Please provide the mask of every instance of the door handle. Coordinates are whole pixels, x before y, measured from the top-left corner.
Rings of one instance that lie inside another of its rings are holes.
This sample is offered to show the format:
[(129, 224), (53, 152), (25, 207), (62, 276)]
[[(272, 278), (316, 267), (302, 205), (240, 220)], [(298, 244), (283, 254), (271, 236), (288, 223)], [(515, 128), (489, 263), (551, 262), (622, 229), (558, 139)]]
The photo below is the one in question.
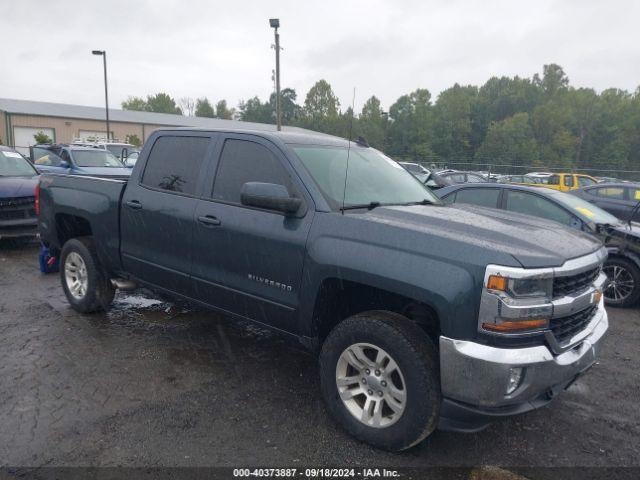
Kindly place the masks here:
[(209, 215), (205, 215), (207, 216), (199, 216), (197, 219), (198, 221), (206, 226), (217, 226), (221, 225), (221, 221), (217, 218), (213, 216)]
[(133, 200), (125, 202), (125, 205), (130, 208), (135, 210), (142, 209), (142, 205), (139, 201), (135, 200)]

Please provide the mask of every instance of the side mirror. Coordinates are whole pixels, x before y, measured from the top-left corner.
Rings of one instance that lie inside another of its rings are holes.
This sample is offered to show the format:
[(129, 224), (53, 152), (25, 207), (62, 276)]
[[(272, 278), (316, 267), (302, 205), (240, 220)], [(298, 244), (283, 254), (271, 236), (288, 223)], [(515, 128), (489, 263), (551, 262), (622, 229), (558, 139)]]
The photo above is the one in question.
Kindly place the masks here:
[(70, 168), (70, 164), (66, 161), (65, 162), (64, 160), (60, 162), (58, 166), (61, 168), (65, 168), (66, 169)]
[(120, 158), (123, 163), (125, 162), (128, 157), (129, 153), (127, 148), (123, 148), (121, 154), (121, 158)]
[(289, 214), (297, 212), (302, 204), (302, 199), (291, 197), (286, 188), (282, 185), (258, 182), (247, 182), (242, 186), (241, 193), (241, 203), (244, 205), (279, 211)]

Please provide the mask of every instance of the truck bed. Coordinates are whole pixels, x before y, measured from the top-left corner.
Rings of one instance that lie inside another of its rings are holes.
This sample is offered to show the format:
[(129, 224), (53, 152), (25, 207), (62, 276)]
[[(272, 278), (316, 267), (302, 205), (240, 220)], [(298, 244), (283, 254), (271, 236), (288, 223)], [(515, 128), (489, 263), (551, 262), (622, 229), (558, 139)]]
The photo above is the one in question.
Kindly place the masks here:
[(102, 178), (82, 175), (42, 174), (40, 181), (40, 205), (39, 228), (42, 241), (54, 251), (60, 250), (66, 239), (66, 230), (81, 228), (87, 230), (87, 235), (93, 235), (99, 257), (108, 270), (114, 272), (120, 270), (120, 204), (127, 180)]

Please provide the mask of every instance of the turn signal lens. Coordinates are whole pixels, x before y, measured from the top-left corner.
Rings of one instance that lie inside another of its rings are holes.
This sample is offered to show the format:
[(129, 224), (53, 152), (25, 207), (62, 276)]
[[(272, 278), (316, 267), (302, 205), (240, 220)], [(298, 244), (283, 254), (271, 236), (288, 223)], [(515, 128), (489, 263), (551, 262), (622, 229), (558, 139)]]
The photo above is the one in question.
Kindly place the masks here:
[(506, 291), (507, 287), (507, 277), (504, 277), (496, 275), (490, 275), (487, 282), (487, 289), (493, 290)]
[(595, 304), (599, 304), (603, 294), (602, 291), (598, 290), (596, 290), (594, 294), (594, 299), (593, 303)]
[(530, 320), (508, 321), (497, 323), (483, 323), (482, 328), (489, 331), (504, 333), (511, 333), (526, 330), (546, 328), (548, 325), (548, 319), (532, 319)]
[(35, 202), (34, 207), (36, 215), (39, 216), (40, 212), (40, 183), (38, 182), (35, 187)]

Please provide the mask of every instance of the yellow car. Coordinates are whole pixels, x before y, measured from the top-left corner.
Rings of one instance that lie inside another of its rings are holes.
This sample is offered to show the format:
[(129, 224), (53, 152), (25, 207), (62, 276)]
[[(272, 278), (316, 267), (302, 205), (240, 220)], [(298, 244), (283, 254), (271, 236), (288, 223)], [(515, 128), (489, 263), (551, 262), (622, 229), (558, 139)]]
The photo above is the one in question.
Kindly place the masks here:
[(535, 179), (534, 186), (550, 188), (555, 190), (566, 191), (574, 190), (579, 188), (593, 185), (598, 183), (596, 179), (590, 176), (582, 174), (564, 173), (531, 173), (526, 176)]

